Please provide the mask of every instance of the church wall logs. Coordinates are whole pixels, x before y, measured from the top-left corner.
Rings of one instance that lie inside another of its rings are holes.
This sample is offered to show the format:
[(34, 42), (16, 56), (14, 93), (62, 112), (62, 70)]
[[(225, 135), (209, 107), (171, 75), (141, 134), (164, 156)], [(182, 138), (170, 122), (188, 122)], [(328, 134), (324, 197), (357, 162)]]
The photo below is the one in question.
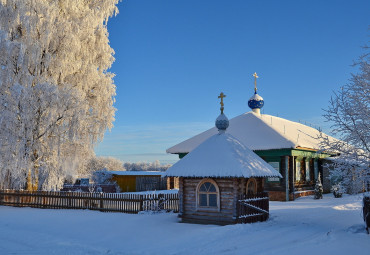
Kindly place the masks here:
[[(213, 179), (218, 186), (220, 194), (220, 209), (218, 210), (202, 208), (197, 208), (196, 200), (197, 192), (196, 190), (199, 183), (204, 178), (180, 178), (183, 180), (182, 185), (180, 184), (180, 188), (182, 186), (183, 205), (182, 212), (183, 212), (182, 217), (183, 222), (208, 223), (214, 223), (218, 224), (227, 223), (232, 223), (233, 221), (235, 193), (234, 188), (234, 179)], [(238, 190), (238, 187), (235, 188)]]
[[(237, 213), (237, 205), (238, 199), (241, 194), (245, 194), (246, 190), (246, 186), (248, 179), (244, 178), (210, 178), (218, 184), (219, 192), (219, 209), (207, 208), (201, 208), (197, 206), (197, 189), (198, 185), (204, 178), (187, 178), (181, 177), (179, 180), (180, 206), (180, 216), (183, 222), (218, 224), (222, 225), (225, 224), (236, 223)], [(263, 182), (262, 178), (256, 178), (257, 182), (257, 192), (263, 191)]]

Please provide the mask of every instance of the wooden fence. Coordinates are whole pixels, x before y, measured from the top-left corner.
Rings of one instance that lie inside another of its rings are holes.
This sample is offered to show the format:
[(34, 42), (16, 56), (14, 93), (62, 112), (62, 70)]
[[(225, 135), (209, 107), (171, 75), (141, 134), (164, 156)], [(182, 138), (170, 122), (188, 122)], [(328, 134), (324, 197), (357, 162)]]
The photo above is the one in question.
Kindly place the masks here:
[(135, 214), (141, 211), (153, 211), (162, 210), (178, 212), (179, 204), (178, 206), (179, 200), (178, 194), (136, 194), (114, 193), (99, 193), (79, 192), (47, 191), (29, 191), (7, 190), (0, 190), (0, 205), (23, 207), (29, 207), (51, 209), (82, 209), (97, 210), (105, 212), (116, 212), (133, 213)]
[(268, 192), (262, 192), (252, 195), (240, 195), (237, 206), (238, 213), (238, 217), (237, 222), (240, 223), (251, 223), (261, 221), (266, 221), (269, 217), (269, 199)]

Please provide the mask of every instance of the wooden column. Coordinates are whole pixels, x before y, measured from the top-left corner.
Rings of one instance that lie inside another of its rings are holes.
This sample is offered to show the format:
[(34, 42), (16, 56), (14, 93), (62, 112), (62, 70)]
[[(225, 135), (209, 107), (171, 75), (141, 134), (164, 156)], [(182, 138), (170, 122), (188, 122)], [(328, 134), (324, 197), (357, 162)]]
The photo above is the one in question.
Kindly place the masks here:
[(289, 201), (289, 156), (285, 156), (284, 159), (285, 157), (285, 187), (286, 197), (286, 201)]
[(318, 160), (316, 157), (314, 160), (313, 166), (314, 164), (314, 180), (315, 182), (318, 178)]

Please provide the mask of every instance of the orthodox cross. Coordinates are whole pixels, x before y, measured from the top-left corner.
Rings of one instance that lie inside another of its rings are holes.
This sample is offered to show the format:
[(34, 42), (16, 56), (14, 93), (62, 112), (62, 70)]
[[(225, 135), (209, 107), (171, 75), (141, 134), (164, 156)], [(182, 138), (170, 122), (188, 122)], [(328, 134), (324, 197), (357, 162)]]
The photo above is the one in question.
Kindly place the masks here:
[(223, 114), (224, 107), (223, 98), (227, 96), (222, 92), (221, 92), (219, 96), (217, 97), (221, 99), (220, 105), (221, 105), (220, 111), (221, 109), (221, 114)]
[(255, 84), (255, 92), (257, 92), (257, 84), (256, 86), (257, 82), (257, 78), (259, 78), (256, 72), (252, 75), (255, 77), (254, 86)]

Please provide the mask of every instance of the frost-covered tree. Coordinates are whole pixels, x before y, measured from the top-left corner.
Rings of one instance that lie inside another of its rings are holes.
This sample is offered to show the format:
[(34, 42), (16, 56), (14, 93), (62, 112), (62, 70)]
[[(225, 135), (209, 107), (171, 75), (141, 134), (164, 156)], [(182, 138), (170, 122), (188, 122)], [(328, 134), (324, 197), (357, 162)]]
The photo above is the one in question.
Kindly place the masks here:
[(124, 168), (128, 171), (166, 171), (169, 167), (173, 166), (171, 164), (161, 165), (159, 160), (157, 160), (155, 161), (150, 163), (142, 162), (130, 163), (128, 162), (124, 163)]
[(113, 175), (111, 171), (107, 171), (106, 169), (101, 169), (103, 170), (99, 170), (92, 173), (91, 178), (93, 182), (93, 183), (98, 184), (112, 184), (116, 182), (112, 181), (112, 177)]
[(81, 177), (86, 176), (88, 176), (97, 171), (104, 170), (104, 169), (108, 171), (125, 171), (125, 169), (122, 161), (113, 157), (105, 157), (93, 156), (88, 161), (85, 167), (85, 171), (82, 173), (80, 173)]
[(112, 127), (115, 110), (113, 106), (115, 91), (112, 74), (107, 71), (114, 60), (114, 51), (109, 45), (107, 26), (108, 19), (117, 12), (117, 0), (52, 0), (48, 1), (0, 0), (0, 170), (0, 188), (24, 188), (28, 178), (28, 189), (47, 189), (61, 186), (66, 175), (72, 175), (85, 163), (84, 158), (90, 158), (94, 144), (103, 138), (105, 130)]
[(321, 145), (324, 149), (338, 153), (339, 156), (333, 159), (331, 177), (336, 179), (349, 189), (350, 192), (355, 193), (369, 188), (370, 174), (370, 57), (369, 48), (365, 47), (367, 53), (360, 57), (355, 64), (359, 69), (358, 73), (353, 74), (348, 84), (344, 86), (332, 96), (329, 106), (324, 115), (327, 121), (331, 122), (331, 132), (341, 140), (331, 140), (323, 136)]

